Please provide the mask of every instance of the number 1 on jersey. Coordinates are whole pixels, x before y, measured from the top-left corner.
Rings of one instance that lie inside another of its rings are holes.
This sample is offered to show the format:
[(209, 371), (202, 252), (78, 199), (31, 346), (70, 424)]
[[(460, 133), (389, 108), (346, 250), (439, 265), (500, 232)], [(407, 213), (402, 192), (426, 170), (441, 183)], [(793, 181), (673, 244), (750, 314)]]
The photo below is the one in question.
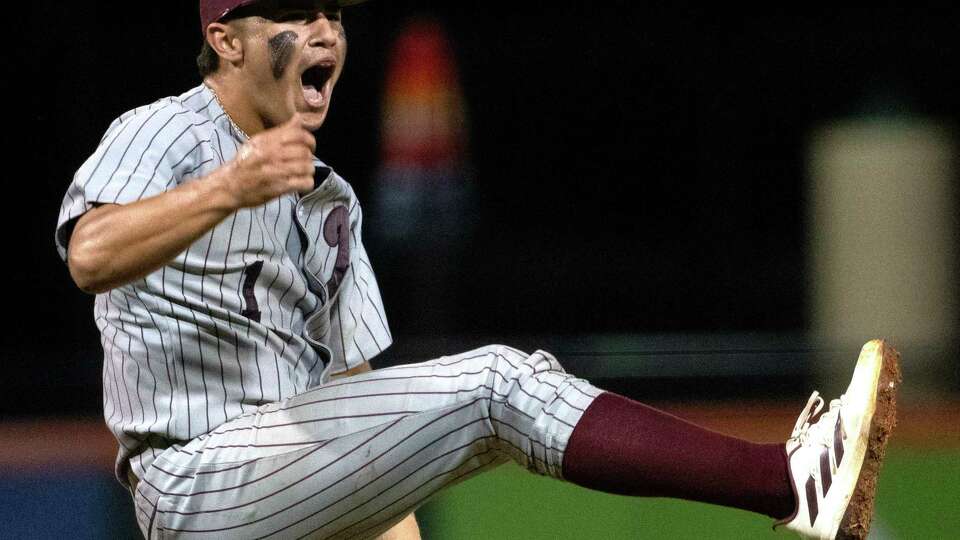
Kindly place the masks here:
[(242, 311), (242, 315), (257, 322), (261, 322), (261, 314), (255, 294), (255, 288), (256, 282), (262, 271), (264, 261), (258, 261), (245, 268), (245, 275), (242, 286), (242, 292), (246, 308)]

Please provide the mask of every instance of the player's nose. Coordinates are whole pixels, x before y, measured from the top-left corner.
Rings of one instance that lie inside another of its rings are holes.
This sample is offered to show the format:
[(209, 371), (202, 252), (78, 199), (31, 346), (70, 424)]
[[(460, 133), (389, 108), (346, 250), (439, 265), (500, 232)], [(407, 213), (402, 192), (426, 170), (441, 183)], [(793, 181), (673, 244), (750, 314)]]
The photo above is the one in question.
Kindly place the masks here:
[(310, 23), (310, 36), (309, 45), (315, 47), (320, 47), (331, 48), (335, 46), (340, 32), (340, 26), (339, 18), (320, 13), (315, 20)]

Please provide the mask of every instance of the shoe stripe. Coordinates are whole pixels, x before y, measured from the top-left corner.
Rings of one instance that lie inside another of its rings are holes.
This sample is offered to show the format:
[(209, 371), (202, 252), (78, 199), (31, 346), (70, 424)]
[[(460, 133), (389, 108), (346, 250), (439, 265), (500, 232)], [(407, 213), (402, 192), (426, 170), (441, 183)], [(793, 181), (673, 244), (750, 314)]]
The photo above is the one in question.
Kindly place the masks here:
[(832, 484), (832, 473), (829, 454), (829, 450), (825, 449), (820, 453), (820, 465), (821, 481), (824, 497), (825, 497)]
[(807, 481), (805, 487), (808, 508), (810, 520), (810, 526), (813, 527), (818, 513), (818, 508), (816, 488), (814, 477), (810, 476)]
[(838, 414), (834, 435), (834, 447), (835, 461), (838, 468), (842, 460), (844, 453), (843, 441), (844, 435), (842, 425), (841, 418)]

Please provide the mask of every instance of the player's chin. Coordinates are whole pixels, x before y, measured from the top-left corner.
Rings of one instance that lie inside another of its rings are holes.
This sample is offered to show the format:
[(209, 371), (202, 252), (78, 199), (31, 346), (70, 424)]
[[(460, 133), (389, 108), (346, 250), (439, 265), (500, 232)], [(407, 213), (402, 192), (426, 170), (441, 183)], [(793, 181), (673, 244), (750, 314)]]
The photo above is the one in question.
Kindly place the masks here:
[(300, 113), (305, 129), (312, 131), (319, 130), (325, 121), (327, 114), (327, 107), (317, 110), (309, 107), (300, 109)]
[(326, 119), (329, 107), (328, 101), (319, 106), (311, 104), (302, 99), (295, 98), (292, 104), (292, 108), (301, 118), (304, 127), (310, 131), (314, 131), (318, 129), (322, 126)]

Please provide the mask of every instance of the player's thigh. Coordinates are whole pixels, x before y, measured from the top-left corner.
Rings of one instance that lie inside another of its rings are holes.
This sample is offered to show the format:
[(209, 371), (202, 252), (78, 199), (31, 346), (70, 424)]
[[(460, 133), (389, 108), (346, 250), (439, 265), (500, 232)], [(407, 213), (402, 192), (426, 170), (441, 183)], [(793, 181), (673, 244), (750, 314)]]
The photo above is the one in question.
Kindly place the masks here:
[(389, 528), (440, 490), (506, 461), (487, 417), (487, 408), (479, 403), (460, 403), (413, 414), (290, 452), (239, 463), (198, 463), (185, 454), (167, 453), (158, 458), (147, 477), (146, 497), (154, 496), (156, 509), (155, 528), (167, 536), (224, 535), (238, 538), (272, 536), (280, 538), (304, 536), (350, 538), (372, 537)]
[[(404, 509), (445, 486), (506, 460), (508, 440), (497, 441), (490, 415), (491, 404), (501, 398), (493, 388), (546, 371), (563, 369), (548, 354), (527, 355), (509, 347), (493, 346), (417, 364), (398, 366), (337, 380), (282, 402), (267, 405), (223, 425), (183, 447), (166, 451), (147, 475), (147, 501), (163, 497), (156, 515), (169, 531), (184, 534), (198, 527), (208, 529), (260, 526), (261, 521), (275, 527), (296, 526), (301, 519), (324, 529), (320, 514), (326, 516), (352, 502), (363, 506), (347, 510), (342, 519), (361, 516), (370, 509), (388, 521), (396, 508)], [(237, 521), (236, 514), (257, 516), (252, 523)], [(264, 515), (267, 500), (271, 509)]]
[[(373, 371), (334, 381), (283, 401), (262, 406), (254, 412), (242, 415), (197, 438), (178, 451), (181, 461), (186, 455), (194, 465), (213, 463), (234, 463), (264, 458), (328, 442), (355, 433), (391, 423), (408, 416), (429, 411), (459, 410), (472, 412), (470, 422), (487, 422), (492, 402), (504, 399), (495, 389), (538, 369), (529, 363), (533, 357), (500, 346), (492, 346), (454, 356), (440, 358), (432, 361)], [(549, 364), (535, 359), (544, 369)], [(441, 418), (440, 423), (450, 422)]]

